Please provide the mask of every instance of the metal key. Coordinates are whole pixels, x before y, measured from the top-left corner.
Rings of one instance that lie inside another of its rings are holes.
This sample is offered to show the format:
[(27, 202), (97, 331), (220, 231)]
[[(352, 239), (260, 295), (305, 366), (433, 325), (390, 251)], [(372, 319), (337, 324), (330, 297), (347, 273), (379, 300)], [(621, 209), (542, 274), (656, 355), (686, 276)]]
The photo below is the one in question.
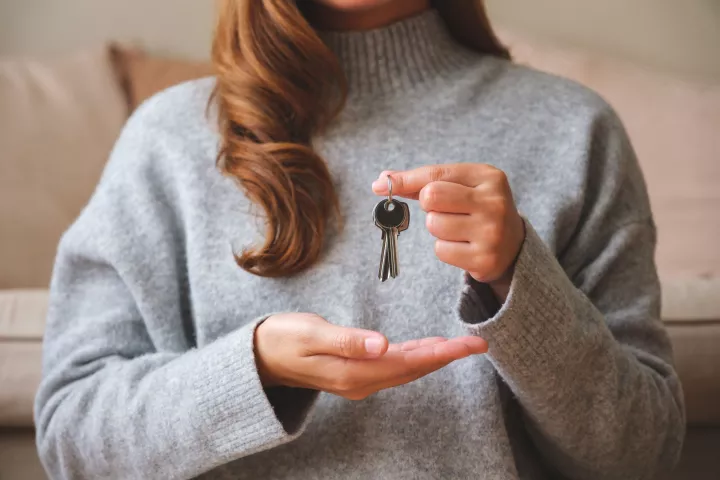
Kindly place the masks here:
[(383, 243), (382, 247), (380, 267), (378, 277), (384, 282), (390, 277), (397, 278), (397, 245), (396, 241), (399, 229), (405, 222), (406, 213), (400, 202), (396, 200), (391, 201), (383, 200), (374, 208), (374, 220), (377, 227), (381, 229)]
[(387, 280), (390, 275), (395, 275), (396, 270), (395, 266), (396, 252), (392, 241), (396, 238), (393, 232), (394, 225), (399, 221), (398, 212), (391, 213), (397, 205), (393, 203), (392, 194), (392, 180), (388, 177), (388, 200), (379, 203), (373, 213), (374, 220), (377, 227), (381, 229), (383, 243), (381, 257), (380, 267), (378, 276), (383, 282)]
[[(389, 278), (390, 266), (392, 261), (391, 254), (391, 245), (390, 243), (391, 231), (381, 223), (373, 211), (373, 217), (376, 225), (381, 231), (382, 245), (378, 278), (384, 282)], [(385, 204), (383, 200), (382, 204)]]
[[(410, 216), (409, 206), (403, 202), (397, 202), (402, 208), (404, 212), (404, 221), (396, 230), (392, 236), (391, 241), (393, 248), (391, 251), (392, 257), (392, 266), (394, 271), (391, 277), (396, 278), (399, 274), (399, 266), (398, 255), (397, 240), (401, 232), (405, 231), (409, 228)], [(388, 177), (389, 196), (388, 197), (391, 202), (392, 200), (392, 181), (390, 177)]]
[(396, 276), (399, 275), (399, 264), (397, 260), (397, 239), (401, 233), (405, 231), (409, 228), (410, 218), (410, 213), (409, 206), (403, 202), (399, 202), (404, 210), (404, 223), (397, 228), (397, 234), (394, 239), (395, 251), (394, 250)]
[(387, 245), (388, 247), (387, 237), (388, 233), (385, 228), (375, 221), (376, 226), (381, 229), (382, 235), (381, 233), (382, 245), (379, 270), (378, 274), (378, 278), (384, 282), (388, 277), (388, 270), (389, 264), (387, 256), (388, 254)]
[(401, 232), (408, 229), (410, 217), (408, 204), (392, 199), (392, 183), (390, 178), (388, 178), (389, 190), (388, 200), (384, 200), (377, 204), (374, 210), (373, 215), (376, 226), (381, 229), (383, 244), (381, 254), (381, 259), (378, 276), (381, 281), (385, 282), (389, 277), (396, 278), (399, 272), (397, 242), (397, 238)]

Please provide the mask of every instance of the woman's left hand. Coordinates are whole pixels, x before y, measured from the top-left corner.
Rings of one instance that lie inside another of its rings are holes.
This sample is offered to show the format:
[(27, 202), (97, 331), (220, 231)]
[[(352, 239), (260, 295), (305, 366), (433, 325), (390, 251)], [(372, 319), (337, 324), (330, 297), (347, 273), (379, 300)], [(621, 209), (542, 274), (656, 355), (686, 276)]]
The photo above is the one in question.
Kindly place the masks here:
[(392, 181), (393, 195), (419, 200), (421, 208), (427, 212), (426, 227), (436, 239), (435, 254), (441, 261), (465, 270), (477, 281), (489, 284), (502, 301), (506, 299), (513, 273), (514, 262), (518, 255), (525, 237), (525, 225), (516, 208), (507, 176), (500, 170), (486, 164), (451, 164), (428, 166), (405, 172), (385, 171), (373, 185), (373, 191), (379, 195), (388, 195), (388, 174)]

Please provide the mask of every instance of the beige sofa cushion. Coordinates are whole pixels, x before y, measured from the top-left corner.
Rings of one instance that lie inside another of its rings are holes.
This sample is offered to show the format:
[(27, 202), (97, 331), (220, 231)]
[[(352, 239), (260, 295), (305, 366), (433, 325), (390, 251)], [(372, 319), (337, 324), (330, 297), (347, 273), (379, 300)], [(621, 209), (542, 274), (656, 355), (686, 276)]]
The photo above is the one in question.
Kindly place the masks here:
[[(687, 278), (669, 277), (662, 279), (662, 303), (663, 319), (667, 322), (689, 322), (698, 323), (720, 321), (720, 276), (714, 277), (702, 277), (691, 279)], [(720, 344), (718, 344), (718, 351), (720, 354)], [(717, 367), (720, 368), (720, 362)]]
[(36, 449), (35, 432), (31, 429), (4, 429), (0, 428), (0, 479), (7, 480), (47, 480), (48, 478), (42, 466)]
[(127, 103), (119, 84), (108, 48), (100, 48), (57, 60), (0, 59), (0, 191), (0, 288), (46, 287), (48, 282), (59, 237), (77, 215), (92, 192), (114, 142), (127, 116)]
[(720, 347), (720, 315), (717, 320), (691, 321), (675, 321), (665, 322), (673, 345), (676, 367), (684, 388), (688, 424), (695, 426), (720, 426)]
[(663, 316), (673, 344), (677, 371), (682, 381), (685, 393), (688, 421), (690, 425), (720, 425), (720, 277), (688, 279), (668, 278), (663, 281)]
[(720, 132), (720, 82), (683, 78), (668, 72), (659, 72), (634, 63), (590, 52), (555, 46), (548, 41), (529, 38), (504, 30), (501, 34), (517, 61), (545, 71), (573, 79), (597, 91), (613, 105), (626, 124), (646, 176), (659, 232), (657, 265), (664, 276), (690, 279), (720, 276), (720, 250), (717, 246), (720, 235)]
[(119, 67), (123, 74), (123, 78), (128, 95), (131, 110), (136, 108), (143, 102), (155, 94), (165, 89), (183, 82), (213, 75), (213, 68), (211, 64), (203, 62), (196, 62), (153, 56), (136, 49), (116, 46), (114, 52)]
[(44, 290), (0, 290), (0, 386), (0, 426), (32, 426), (32, 409), (35, 392), (41, 376), (41, 345), (48, 305), (48, 292)]
[(0, 340), (25, 341), (42, 341), (48, 305), (48, 291), (43, 289), (35, 290), (0, 290)]
[(42, 346), (40, 342), (12, 341), (0, 340), (0, 386), (0, 427), (27, 427), (33, 425), (33, 407), (34, 397), (41, 378), (41, 372)]

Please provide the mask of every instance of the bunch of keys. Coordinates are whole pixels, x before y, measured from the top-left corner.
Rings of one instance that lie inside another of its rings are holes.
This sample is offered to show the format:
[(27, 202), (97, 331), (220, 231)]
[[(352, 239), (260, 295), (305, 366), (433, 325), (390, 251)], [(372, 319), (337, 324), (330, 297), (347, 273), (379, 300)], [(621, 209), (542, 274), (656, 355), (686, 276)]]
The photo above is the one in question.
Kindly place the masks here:
[(383, 200), (376, 205), (373, 214), (375, 224), (382, 232), (382, 250), (378, 278), (383, 282), (387, 281), (389, 277), (395, 278), (399, 275), (398, 258), (397, 239), (400, 233), (408, 229), (410, 220), (410, 212), (407, 204), (393, 199), (392, 194), (392, 180), (388, 175), (388, 196), (387, 200)]

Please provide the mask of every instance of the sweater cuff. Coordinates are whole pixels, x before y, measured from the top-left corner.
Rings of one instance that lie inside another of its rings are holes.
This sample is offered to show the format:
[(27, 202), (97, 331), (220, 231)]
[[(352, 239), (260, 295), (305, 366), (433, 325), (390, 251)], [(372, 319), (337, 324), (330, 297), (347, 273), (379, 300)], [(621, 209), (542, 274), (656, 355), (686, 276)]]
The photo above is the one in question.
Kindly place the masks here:
[(257, 328), (268, 316), (265, 316), (250, 323), (198, 351), (201, 364), (196, 368), (197, 376), (194, 380), (196, 401), (199, 415), (203, 423), (201, 427), (210, 447), (222, 458), (230, 461), (241, 456), (247, 456), (291, 441), (301, 435), (309, 421), (310, 413), (317, 400), (319, 392), (297, 389), (284, 389), (285, 398), (276, 410), (261, 382), (256, 364), (254, 350), (254, 335)]
[(498, 363), (530, 373), (538, 371), (538, 367), (552, 367), (562, 365), (564, 353), (568, 351), (567, 344), (569, 337), (577, 334), (577, 329), (583, 327), (577, 323), (578, 312), (574, 311), (578, 303), (571, 301), (570, 297), (576, 294), (576, 289), (553, 254), (526, 219), (526, 238), (517, 260), (509, 294), (503, 305), (489, 319), (487, 315), (487, 303), (478, 292), (473, 279), (466, 277), (466, 284), (462, 291), (458, 308), (459, 318), (471, 335), (480, 336), (489, 343), (489, 357)]

